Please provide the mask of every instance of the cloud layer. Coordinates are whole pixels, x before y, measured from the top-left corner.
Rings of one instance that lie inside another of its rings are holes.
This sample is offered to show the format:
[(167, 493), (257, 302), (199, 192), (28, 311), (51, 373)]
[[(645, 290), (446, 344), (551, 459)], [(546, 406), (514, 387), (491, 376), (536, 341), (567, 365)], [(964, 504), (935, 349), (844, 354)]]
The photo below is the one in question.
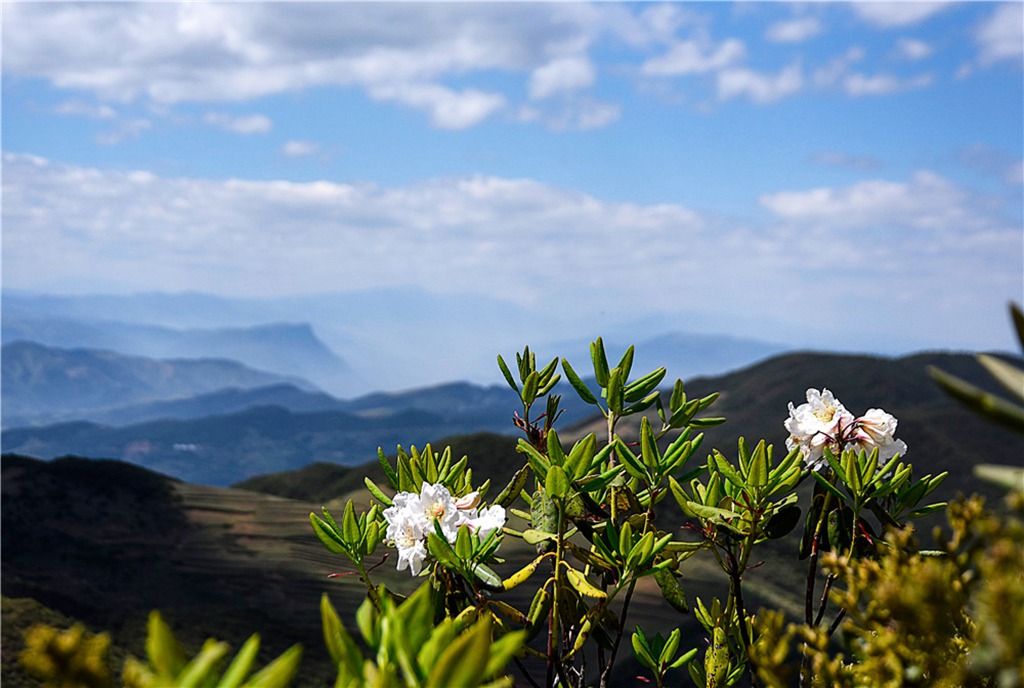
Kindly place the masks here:
[[(1022, 263), (1019, 223), (998, 199), (975, 193), (931, 172), (921, 170), (905, 181), (869, 180), (846, 186), (780, 191), (759, 198), (769, 217), (759, 221), (706, 216), (682, 206), (610, 202), (528, 180), (480, 176), (435, 179), (399, 188), (321, 182), (173, 179), (142, 172), (115, 172), (67, 165), (27, 155), (6, 155), (4, 179), (4, 282), (43, 289), (65, 279), (106, 285), (112, 278), (163, 290), (191, 289), (232, 294), (295, 293), (404, 285), (450, 293), (479, 293), (530, 306), (540, 305), (597, 313), (613, 304), (638, 304), (664, 312), (697, 309), (727, 318), (738, 302), (783, 322), (800, 320), (796, 311), (816, 310), (821, 328), (864, 334), (899, 310), (898, 299), (933, 301), (936, 309), (963, 309), (965, 302), (999, 304), (1019, 285)], [(676, 298), (689, 292), (702, 294), (699, 302)]]

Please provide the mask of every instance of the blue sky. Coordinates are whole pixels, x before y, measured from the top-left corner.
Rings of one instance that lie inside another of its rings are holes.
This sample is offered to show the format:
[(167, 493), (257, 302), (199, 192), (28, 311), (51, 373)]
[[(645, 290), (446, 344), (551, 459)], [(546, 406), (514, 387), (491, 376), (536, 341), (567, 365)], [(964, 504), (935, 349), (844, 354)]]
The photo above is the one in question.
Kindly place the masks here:
[(576, 334), (597, 337), (603, 324), (643, 321), (656, 328), (756, 336), (796, 346), (897, 351), (924, 348), (1012, 347), (1005, 303), (1024, 299), (1024, 151), (1023, 4), (1013, 3), (406, 3), (47, 3), (3, 4), (3, 287), (60, 293), (186, 291), (253, 297), (406, 288), (444, 295), (476, 294), (528, 310), (575, 313)]

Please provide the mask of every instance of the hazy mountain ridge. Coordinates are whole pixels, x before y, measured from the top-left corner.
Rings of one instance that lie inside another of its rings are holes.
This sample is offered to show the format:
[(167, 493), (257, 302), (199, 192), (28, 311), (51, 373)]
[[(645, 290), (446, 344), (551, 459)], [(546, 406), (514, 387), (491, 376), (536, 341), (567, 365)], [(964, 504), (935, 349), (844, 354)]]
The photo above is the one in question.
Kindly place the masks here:
[[(253, 476), (296, 469), (317, 462), (353, 466), (373, 461), (379, 447), (390, 453), (397, 444), (421, 446), (447, 436), (485, 431), (513, 433), (511, 418), (520, 406), (512, 390), (459, 383), (400, 394), (373, 395), (342, 403), (342, 408), (303, 413), (276, 406), (258, 406), (231, 413), (189, 420), (162, 420), (115, 428), (86, 423), (6, 430), (3, 434), (4, 450), (51, 458), (67, 454), (120, 458), (193, 482), (218, 485), (233, 484)], [(789, 402), (801, 403), (806, 388), (828, 386), (856, 414), (880, 406), (900, 419), (899, 435), (909, 443), (914, 460), (930, 451), (941, 456), (925, 465), (969, 465), (974, 452), (992, 453), (995, 461), (1006, 446), (991, 443), (983, 424), (943, 395), (924, 371), (933, 364), (990, 389), (995, 385), (971, 356), (945, 353), (923, 354), (896, 359), (816, 353), (782, 355), (728, 375), (690, 380), (685, 387), (691, 397), (721, 391), (721, 399), (708, 413), (727, 417), (726, 425), (706, 430), (706, 443), (731, 453), (740, 434), (752, 440), (764, 438), (782, 447), (786, 435), (782, 425)], [(591, 429), (600, 433), (603, 420), (581, 422), (596, 410), (581, 404), (570, 389), (562, 392), (570, 412), (559, 424), (568, 436)]]
[(231, 388), (248, 389), (288, 383), (312, 390), (313, 385), (301, 379), (249, 368), (234, 360), (220, 359), (154, 359), (97, 349), (57, 349), (33, 342), (17, 341), (2, 346), (2, 394), (4, 427), (79, 419), (101, 419), (106, 412), (132, 405), (186, 398)]
[[(511, 361), (526, 343), (545, 361), (556, 355), (567, 357), (574, 365), (588, 367), (588, 345), (597, 333), (603, 335), (611, 355), (621, 355), (627, 343), (637, 344), (637, 368), (665, 365), (671, 375), (685, 378), (727, 372), (792, 347), (751, 337), (694, 333), (691, 329), (706, 331), (709, 323), (677, 316), (650, 316), (638, 321), (577, 313), (555, 313), (527, 310), (509, 301), (472, 294), (437, 294), (406, 287), (349, 292), (265, 298), (233, 298), (193, 292), (114, 295), (55, 295), (9, 290), (2, 292), (3, 341), (15, 336), (61, 347), (99, 346), (128, 353), (163, 356), (172, 343), (176, 352), (211, 354), (211, 348), (183, 348), (183, 331), (201, 341), (203, 333), (228, 329), (244, 333), (271, 323), (308, 323), (320, 345), (350, 364), (344, 369), (318, 355), (280, 350), (270, 360), (235, 357), (255, 367), (305, 377), (333, 395), (347, 398), (362, 394), (430, 387), (460, 379), (483, 385), (502, 384), (494, 356), (499, 353)], [(221, 346), (217, 355), (229, 353)]]
[(235, 360), (251, 368), (275, 373), (281, 376), (316, 380), (318, 387), (328, 387), (337, 392), (358, 389), (358, 375), (346, 362), (319, 339), (310, 324), (302, 322), (274, 322), (235, 327), (176, 328), (161, 325), (107, 320), (85, 320), (24, 313), (24, 308), (16, 308), (14, 313), (3, 315), (2, 342), (30, 341), (54, 348), (77, 349), (83, 348), (109, 350), (128, 355), (158, 359), (211, 358)]

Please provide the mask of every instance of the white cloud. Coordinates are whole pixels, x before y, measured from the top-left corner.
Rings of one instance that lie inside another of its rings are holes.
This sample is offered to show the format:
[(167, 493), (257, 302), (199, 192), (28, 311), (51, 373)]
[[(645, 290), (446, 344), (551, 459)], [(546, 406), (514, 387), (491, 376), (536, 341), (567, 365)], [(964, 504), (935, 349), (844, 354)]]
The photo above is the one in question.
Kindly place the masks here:
[(975, 34), (975, 39), (980, 49), (978, 60), (983, 67), (1004, 60), (1014, 60), (1019, 64), (1024, 52), (1024, 4), (1017, 2), (999, 4), (989, 18), (979, 26)]
[(870, 76), (858, 73), (848, 74), (843, 83), (843, 88), (847, 94), (854, 97), (887, 95), (904, 91), (927, 87), (933, 83), (934, 77), (930, 74), (923, 74), (909, 78), (901, 78), (891, 74), (881, 74)]
[(882, 28), (891, 28), (915, 25), (927, 19), (937, 13), (949, 7), (953, 3), (945, 2), (889, 2), (859, 1), (849, 3), (849, 7), (863, 20), (875, 26)]
[[(267, 3), (136, 3), (109, 5), (100, 3), (35, 5), (27, 3), (4, 7), (4, 70), (8, 76), (45, 78), (58, 87), (90, 91), (107, 101), (147, 100), (157, 104), (236, 101), (327, 85), (363, 88), (373, 96), (424, 109), (438, 126), (456, 128), (480, 121), (499, 106), (497, 95), (461, 82), (466, 76), (494, 69), (526, 77), (558, 55), (583, 55), (607, 16), (622, 16), (622, 8), (600, 8), (583, 5), (375, 3), (311, 3), (306, 5)], [(578, 81), (586, 75), (578, 71), (573, 78)]]
[(1024, 184), (1024, 160), (1019, 160), (1008, 165), (1004, 175), (1004, 180), (1007, 184), (1019, 186)]
[(811, 156), (810, 161), (815, 164), (827, 167), (839, 167), (862, 171), (874, 171), (882, 169), (884, 165), (879, 159), (871, 156), (865, 156), (853, 155), (841, 152), (830, 151), (828, 152), (820, 152)]
[(803, 17), (774, 23), (767, 28), (765, 35), (766, 39), (773, 42), (794, 43), (802, 42), (820, 34), (822, 30), (821, 22), (816, 17)]
[(55, 111), (58, 115), (84, 117), (92, 119), (112, 119), (116, 117), (116, 111), (108, 105), (104, 104), (90, 104), (80, 100), (74, 99), (63, 102), (56, 106)]
[(746, 55), (745, 43), (737, 39), (728, 39), (714, 47), (703, 40), (686, 40), (675, 43), (665, 54), (648, 60), (641, 66), (641, 73), (650, 76), (675, 76), (689, 74), (698, 74), (716, 71), (729, 67), (743, 60)]
[(265, 116), (256, 114), (241, 116), (234, 116), (219, 112), (210, 112), (204, 116), (203, 121), (208, 124), (219, 127), (225, 130), (244, 135), (269, 132), (273, 126), (271, 120)]
[(863, 48), (856, 46), (852, 46), (841, 55), (834, 58), (824, 65), (816, 69), (813, 74), (813, 82), (820, 87), (829, 87), (838, 83), (849, 72), (852, 65), (864, 59), (865, 55)]
[(756, 103), (764, 104), (776, 101), (799, 91), (804, 85), (801, 67), (796, 63), (783, 68), (777, 75), (762, 74), (749, 69), (727, 69), (718, 73), (717, 85), (719, 98), (725, 100), (745, 96)]
[(320, 147), (316, 144), (308, 141), (290, 140), (285, 143), (282, 148), (282, 153), (288, 157), (304, 157), (316, 154), (320, 151)]
[(476, 125), (498, 110), (504, 107), (506, 103), (504, 96), (496, 93), (488, 93), (473, 89), (469, 89), (459, 92), (437, 84), (423, 83), (398, 83), (372, 86), (370, 96), (378, 100), (396, 102), (429, 112), (433, 125), (445, 129), (462, 129)]
[(558, 58), (536, 69), (531, 75), (529, 85), (530, 99), (544, 99), (554, 94), (579, 90), (591, 86), (596, 78), (595, 68), (587, 58), (579, 56)]
[(913, 60), (919, 60), (927, 57), (933, 54), (934, 50), (927, 42), (918, 39), (908, 38), (900, 38), (897, 44), (897, 50), (899, 55), (906, 59)]
[(781, 219), (815, 225), (842, 228), (873, 227), (927, 229), (950, 232), (1010, 229), (998, 215), (996, 201), (972, 194), (941, 176), (928, 171), (917, 171), (908, 182), (868, 180), (843, 188), (826, 187), (804, 191), (784, 192), (762, 195), (760, 204)]
[(119, 122), (113, 130), (99, 133), (95, 137), (96, 142), (101, 145), (108, 146), (117, 145), (124, 142), (136, 139), (142, 135), (142, 133), (152, 128), (152, 121), (142, 118), (136, 118)]
[[(698, 214), (682, 205), (614, 202), (530, 180), (480, 176), (435, 179), (396, 188), (340, 183), (165, 178), (146, 172), (120, 172), (62, 164), (34, 156), (4, 155), (4, 284), (8, 288), (42, 289), (57, 283), (88, 291), (115, 274), (129, 290), (187, 290), (251, 296), (407, 287), (445, 293), (473, 293), (557, 312), (639, 316), (648, 308), (673, 312), (680, 288), (695, 289), (702, 309), (724, 322), (739, 316), (801, 322), (795, 313), (813, 312), (816, 331), (831, 331), (837, 339), (893, 342), (893, 332), (874, 333), (877, 312), (892, 313), (894, 293), (906, 300), (905, 310), (892, 317), (936, 331), (915, 331), (913, 336), (951, 345), (944, 322), (978, 314), (977, 304), (998, 304), (1020, 287), (1024, 249), (1019, 219), (1003, 217), (1003, 205), (926, 171), (902, 182), (868, 180), (846, 187), (788, 191), (763, 196), (760, 203), (778, 220), (767, 224)], [(822, 273), (836, 276), (822, 289)], [(781, 328), (769, 336), (785, 337), (790, 330)]]

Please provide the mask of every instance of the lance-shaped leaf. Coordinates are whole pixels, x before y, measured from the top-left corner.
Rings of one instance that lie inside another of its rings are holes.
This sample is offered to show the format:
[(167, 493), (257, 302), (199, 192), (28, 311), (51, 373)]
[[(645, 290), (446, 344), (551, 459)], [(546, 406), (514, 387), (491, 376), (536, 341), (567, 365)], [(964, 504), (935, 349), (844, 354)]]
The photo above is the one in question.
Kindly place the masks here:
[(600, 387), (604, 388), (608, 387), (610, 370), (602, 338), (598, 337), (590, 346), (591, 357), (596, 380)]
[(516, 472), (503, 490), (498, 494), (493, 503), (507, 508), (511, 505), (524, 489), (530, 474), (529, 467), (524, 465)]
[(558, 499), (562, 499), (566, 497), (569, 491), (570, 487), (569, 479), (561, 465), (552, 465), (549, 469), (545, 481), (545, 487), (548, 494), (553, 498)]
[(328, 651), (335, 666), (344, 666), (352, 676), (361, 676), (363, 667), (363, 656), (357, 645), (345, 628), (326, 593), (321, 596), (321, 613), (323, 630), (325, 641)]
[(607, 599), (607, 593), (591, 584), (582, 573), (563, 562), (566, 579), (574, 589), (582, 595), (593, 598), (602, 599)]
[(491, 616), (485, 615), (467, 631), (458, 636), (439, 656), (431, 671), (426, 684), (428, 688), (451, 688), (455, 686), (478, 686), (484, 677), (489, 657), (491, 626)]
[(506, 381), (513, 390), (518, 394), (520, 391), (519, 387), (500, 353), (497, 357), (498, 365)]
[(566, 359), (561, 360), (563, 369), (570, 384), (584, 402), (593, 405), (598, 405), (597, 399), (585, 384)]

